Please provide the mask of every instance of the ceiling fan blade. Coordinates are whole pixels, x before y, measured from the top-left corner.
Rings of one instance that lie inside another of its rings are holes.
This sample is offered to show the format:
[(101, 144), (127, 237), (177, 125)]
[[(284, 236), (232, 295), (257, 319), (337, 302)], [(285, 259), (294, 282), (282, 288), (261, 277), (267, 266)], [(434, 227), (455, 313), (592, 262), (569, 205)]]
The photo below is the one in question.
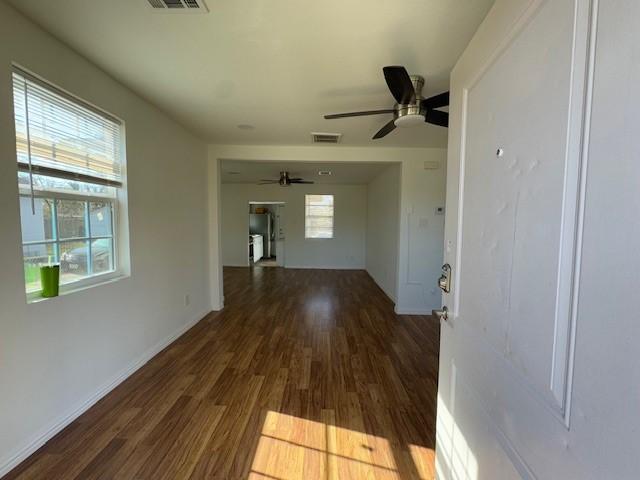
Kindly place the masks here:
[(300, 179), (290, 179), (290, 183), (293, 184), (313, 184), (316, 182), (312, 181), (308, 181)]
[(262, 185), (265, 184), (275, 184), (279, 183), (279, 180), (260, 180), (258, 184)]
[(422, 107), (426, 109), (431, 109), (443, 107), (449, 105), (449, 91), (427, 98), (422, 101)]
[(368, 111), (354, 112), (334, 114), (324, 115), (324, 119), (334, 119), (351, 117), (364, 116), (383, 114), (394, 113), (394, 109), (384, 109), (382, 110), (374, 110)]
[(415, 91), (409, 75), (404, 67), (400, 66), (388, 66), (383, 68), (385, 79), (390, 90), (397, 103), (404, 105), (412, 103), (415, 99)]
[(449, 121), (449, 113), (436, 110), (428, 110), (425, 117), (426, 122), (444, 127), (448, 127)]
[(373, 139), (378, 139), (384, 137), (396, 128), (396, 126), (394, 122), (394, 120), (391, 120), (376, 133), (373, 137)]

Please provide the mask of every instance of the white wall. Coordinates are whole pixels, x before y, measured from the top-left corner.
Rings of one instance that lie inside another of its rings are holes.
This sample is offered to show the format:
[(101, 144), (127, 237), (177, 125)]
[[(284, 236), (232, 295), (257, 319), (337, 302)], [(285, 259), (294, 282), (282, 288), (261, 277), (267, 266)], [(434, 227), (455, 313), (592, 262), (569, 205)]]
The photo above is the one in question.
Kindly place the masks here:
[(575, 366), (573, 382), (572, 430), (576, 433), (568, 442), (569, 448), (594, 478), (637, 479), (640, 466), (638, 450), (640, 383), (640, 356), (637, 351), (640, 340), (640, 297), (637, 292), (640, 282), (640, 223), (637, 218), (640, 207), (640, 137), (637, 130), (640, 123), (640, 59), (639, 55), (640, 33), (636, 25), (640, 14), (640, 3), (635, 0), (623, 0), (616, 2), (599, 2), (593, 98), (587, 166), (585, 216), (576, 327)]
[[(132, 370), (210, 309), (207, 275), (206, 186), (206, 146), (150, 105), (18, 14), (4, 3), (0, 4), (0, 306), (0, 476)], [(84, 99), (124, 119), (126, 124), (129, 201), (131, 277), (35, 304), (27, 304), (24, 291), (10, 66), (12, 60)], [(185, 308), (183, 296), (189, 293), (191, 305)]]
[(367, 233), (366, 256), (366, 270), (386, 294), (395, 302), (397, 298), (398, 260), (400, 217), (400, 198), (401, 166), (399, 164), (389, 166), (367, 185)]
[[(209, 190), (211, 199), (216, 199), (222, 190), (218, 180), (221, 160), (320, 162), (396, 162), (401, 164), (401, 182), (400, 219), (398, 255), (398, 271), (396, 312), (401, 313), (430, 314), (432, 309), (440, 306), (440, 295), (435, 287), (442, 261), (442, 252), (444, 216), (435, 216), (435, 208), (444, 205), (445, 167), (446, 149), (422, 148), (319, 146), (209, 145)], [(220, 245), (216, 240), (221, 228), (218, 211), (214, 207), (210, 216), (210, 229), (213, 234), (211, 264), (212, 282), (213, 305), (222, 305), (221, 262), (216, 259), (221, 255)], [(425, 161), (436, 163), (439, 167), (432, 170), (424, 170)], [(276, 200), (260, 198), (255, 200)]]
[[(363, 269), (365, 265), (366, 211), (366, 185), (301, 185), (284, 188), (277, 185), (222, 184), (222, 256), (224, 265), (233, 266), (248, 266), (248, 205), (250, 201), (286, 202), (285, 211), (285, 267), (294, 268), (316, 268)], [(334, 195), (334, 239), (304, 239), (304, 218), (305, 194), (327, 194)]]

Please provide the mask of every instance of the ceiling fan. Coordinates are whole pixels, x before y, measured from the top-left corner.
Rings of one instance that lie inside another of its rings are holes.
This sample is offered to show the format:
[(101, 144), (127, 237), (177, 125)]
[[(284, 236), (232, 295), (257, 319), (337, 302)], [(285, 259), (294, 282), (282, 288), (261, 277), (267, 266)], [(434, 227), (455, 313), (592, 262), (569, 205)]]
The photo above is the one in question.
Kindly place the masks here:
[(449, 91), (424, 99), (421, 94), (424, 83), (424, 78), (416, 75), (409, 75), (403, 66), (388, 66), (383, 68), (385, 80), (396, 102), (394, 108), (390, 109), (375, 110), (325, 115), (324, 119), (332, 119), (393, 113), (393, 118), (374, 135), (372, 139), (378, 139), (384, 137), (398, 127), (416, 125), (424, 122), (448, 128), (448, 113), (436, 109), (449, 105)]
[(282, 171), (278, 180), (266, 179), (262, 179), (259, 183), (259, 185), (274, 184), (278, 184), (281, 186), (289, 186), (293, 184), (314, 184), (314, 182), (305, 180), (296, 177), (292, 178), (289, 176), (289, 172), (285, 171)]

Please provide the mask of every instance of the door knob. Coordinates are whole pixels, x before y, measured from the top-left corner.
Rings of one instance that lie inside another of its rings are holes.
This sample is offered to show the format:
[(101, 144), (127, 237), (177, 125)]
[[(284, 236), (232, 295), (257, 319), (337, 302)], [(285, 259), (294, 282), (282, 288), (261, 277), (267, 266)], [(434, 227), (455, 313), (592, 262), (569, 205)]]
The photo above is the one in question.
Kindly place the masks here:
[(442, 309), (438, 310), (432, 310), (432, 314), (436, 316), (442, 321), (447, 321), (448, 319), (448, 308), (445, 306), (443, 306)]

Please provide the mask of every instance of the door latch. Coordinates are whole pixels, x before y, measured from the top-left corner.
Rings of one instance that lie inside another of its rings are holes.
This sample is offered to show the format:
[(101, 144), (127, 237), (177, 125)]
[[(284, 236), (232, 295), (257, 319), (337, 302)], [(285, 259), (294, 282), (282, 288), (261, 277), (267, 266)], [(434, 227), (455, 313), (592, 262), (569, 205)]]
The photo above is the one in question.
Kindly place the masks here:
[(442, 266), (442, 273), (438, 280), (438, 286), (443, 292), (448, 293), (450, 292), (451, 280), (451, 266), (447, 263)]
[(444, 306), (439, 310), (433, 310), (432, 313), (434, 315), (441, 321), (447, 321), (448, 319), (448, 307)]

